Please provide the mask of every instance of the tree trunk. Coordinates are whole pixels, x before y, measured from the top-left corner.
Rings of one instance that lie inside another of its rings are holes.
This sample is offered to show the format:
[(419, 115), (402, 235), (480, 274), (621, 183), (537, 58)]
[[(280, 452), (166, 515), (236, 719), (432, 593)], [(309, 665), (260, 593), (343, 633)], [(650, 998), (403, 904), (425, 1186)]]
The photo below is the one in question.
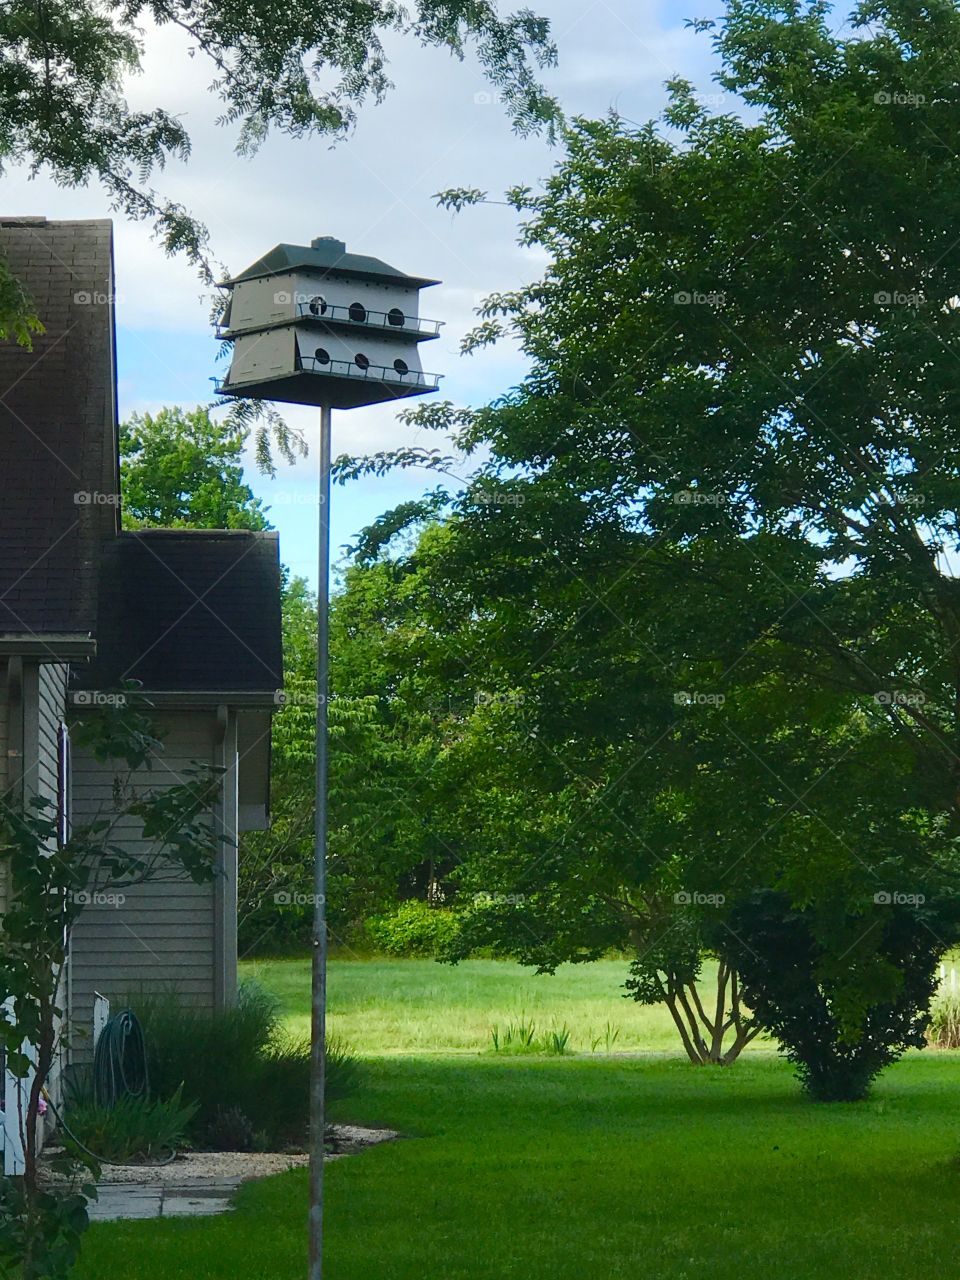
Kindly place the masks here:
[[(672, 1016), (688, 1058), (696, 1065), (730, 1065), (761, 1030), (744, 1010), (741, 1002), (736, 972), (722, 961), (718, 964), (715, 1012), (712, 1018), (706, 1012), (696, 983), (685, 983), (668, 974), (664, 986), (664, 1000)], [(729, 992), (729, 1010), (726, 1004)]]

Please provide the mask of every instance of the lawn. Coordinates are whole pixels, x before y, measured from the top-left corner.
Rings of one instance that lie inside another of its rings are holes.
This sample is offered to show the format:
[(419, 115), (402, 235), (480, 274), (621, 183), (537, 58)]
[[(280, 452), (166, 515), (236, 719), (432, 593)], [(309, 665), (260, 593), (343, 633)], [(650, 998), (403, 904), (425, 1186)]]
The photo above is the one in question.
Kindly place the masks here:
[[(759, 1051), (727, 1071), (693, 1068), (680, 1059), (649, 1055), (501, 1058), (487, 1051), (482, 1021), (512, 993), (506, 966), (484, 979), (484, 970), (434, 970), (435, 1001), (445, 1009), (453, 1052), (443, 1053), (442, 1030), (429, 1008), (429, 971), (417, 963), (339, 963), (331, 971), (337, 1027), (373, 1035), (378, 1025), (413, 1037), (404, 1055), (391, 1043), (377, 1057), (368, 1042), (365, 1090), (345, 1109), (344, 1118), (397, 1126), (406, 1139), (330, 1165), (328, 1172), (329, 1278), (333, 1280), (582, 1280), (646, 1276), (661, 1280), (737, 1280), (771, 1273), (792, 1280), (825, 1277), (899, 1280), (951, 1273), (955, 1208), (960, 1187), (960, 1125), (956, 1122), (960, 1055), (915, 1054), (884, 1076), (870, 1103), (818, 1107), (803, 1100), (788, 1069), (772, 1053)], [(135, 1280), (303, 1280), (306, 1177), (298, 1171), (244, 1189), (235, 1215), (220, 1219), (103, 1225), (92, 1229), (78, 1275), (86, 1280), (117, 1274)], [(615, 991), (604, 1007), (596, 970), (562, 975), (581, 1021), (622, 1018)], [(290, 967), (263, 966), (261, 979), (274, 979), (292, 1017), (303, 1017), (304, 982)], [(461, 1019), (458, 1004), (464, 985), (474, 993)], [(533, 1008), (522, 980), (514, 994), (529, 1012)], [(468, 1056), (469, 1036), (479, 1036), (483, 1051)], [(411, 998), (393, 1008), (398, 986)]]
[[(492, 1047), (491, 1026), (524, 1017), (544, 1032), (567, 1024), (573, 1049), (588, 1052), (596, 1039), (606, 1043), (607, 1028), (619, 1032), (614, 1047), (619, 1051), (657, 1051), (675, 1053), (680, 1043), (671, 1018), (665, 1007), (646, 1008), (624, 997), (623, 986), (629, 971), (625, 961), (603, 961), (588, 965), (564, 965), (555, 976), (541, 975), (514, 963), (485, 960), (468, 961), (454, 967), (428, 960), (374, 960), (333, 961), (329, 989), (331, 1030), (360, 1053), (375, 1055), (488, 1051)], [(279, 996), (287, 1019), (298, 1031), (309, 1031), (310, 968), (302, 962), (281, 960), (244, 964), (242, 976), (255, 979)]]

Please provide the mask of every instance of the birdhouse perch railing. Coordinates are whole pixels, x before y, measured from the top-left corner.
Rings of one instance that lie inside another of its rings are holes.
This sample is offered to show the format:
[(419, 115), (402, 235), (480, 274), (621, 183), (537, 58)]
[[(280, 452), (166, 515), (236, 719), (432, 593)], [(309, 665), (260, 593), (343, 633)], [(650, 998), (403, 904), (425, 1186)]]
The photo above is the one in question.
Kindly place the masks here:
[(426, 338), (438, 338), (440, 326), (444, 322), (409, 316), (398, 307), (385, 311), (367, 309), (360, 302), (349, 305), (329, 304), (322, 298), (318, 297), (298, 304), (297, 311), (298, 317), (309, 320), (314, 319), (327, 323), (331, 322), (382, 329), (399, 335)]

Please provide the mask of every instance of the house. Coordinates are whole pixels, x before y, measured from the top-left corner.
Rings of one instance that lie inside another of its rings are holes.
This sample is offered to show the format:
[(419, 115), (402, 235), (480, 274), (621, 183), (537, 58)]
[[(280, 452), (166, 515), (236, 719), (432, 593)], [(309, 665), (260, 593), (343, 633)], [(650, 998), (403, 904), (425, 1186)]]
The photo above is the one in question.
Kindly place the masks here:
[[(70, 726), (135, 680), (146, 694), (165, 749), (142, 780), (153, 788), (178, 780), (193, 761), (222, 769), (213, 818), (219, 838), (218, 873), (211, 883), (165, 882), (130, 888), (122, 903), (91, 903), (74, 931), (65, 981), (69, 1055), (89, 1054), (94, 993), (117, 997), (132, 991), (175, 991), (211, 1009), (229, 1005), (236, 995), (237, 835), (268, 822), (271, 717), (282, 682), (279, 552), (276, 534), (241, 531), (121, 530), (117, 416), (112, 231), (111, 222), (0, 218), (0, 252), (27, 289), (46, 328), (29, 352), (11, 342), (0, 343), (0, 792), (15, 800), (42, 797), (56, 807), (61, 824), (82, 823), (110, 811), (116, 770), (70, 742)], [(141, 842), (141, 832), (130, 824), (116, 833), (119, 841)], [(0, 882), (0, 918), (11, 887)]]

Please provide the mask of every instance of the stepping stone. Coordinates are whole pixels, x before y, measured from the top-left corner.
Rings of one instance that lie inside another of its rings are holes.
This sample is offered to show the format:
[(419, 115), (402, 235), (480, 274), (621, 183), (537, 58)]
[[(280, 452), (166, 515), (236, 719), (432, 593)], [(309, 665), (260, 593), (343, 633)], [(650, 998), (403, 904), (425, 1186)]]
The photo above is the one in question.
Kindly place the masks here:
[(218, 1215), (230, 1211), (232, 1207), (229, 1198), (223, 1195), (216, 1196), (212, 1195), (180, 1194), (167, 1189), (163, 1197), (161, 1213), (161, 1217), (198, 1217)]
[(162, 1187), (115, 1186), (101, 1186), (98, 1200), (90, 1204), (88, 1210), (91, 1221), (141, 1220), (159, 1217), (161, 1213), (162, 1197)]

